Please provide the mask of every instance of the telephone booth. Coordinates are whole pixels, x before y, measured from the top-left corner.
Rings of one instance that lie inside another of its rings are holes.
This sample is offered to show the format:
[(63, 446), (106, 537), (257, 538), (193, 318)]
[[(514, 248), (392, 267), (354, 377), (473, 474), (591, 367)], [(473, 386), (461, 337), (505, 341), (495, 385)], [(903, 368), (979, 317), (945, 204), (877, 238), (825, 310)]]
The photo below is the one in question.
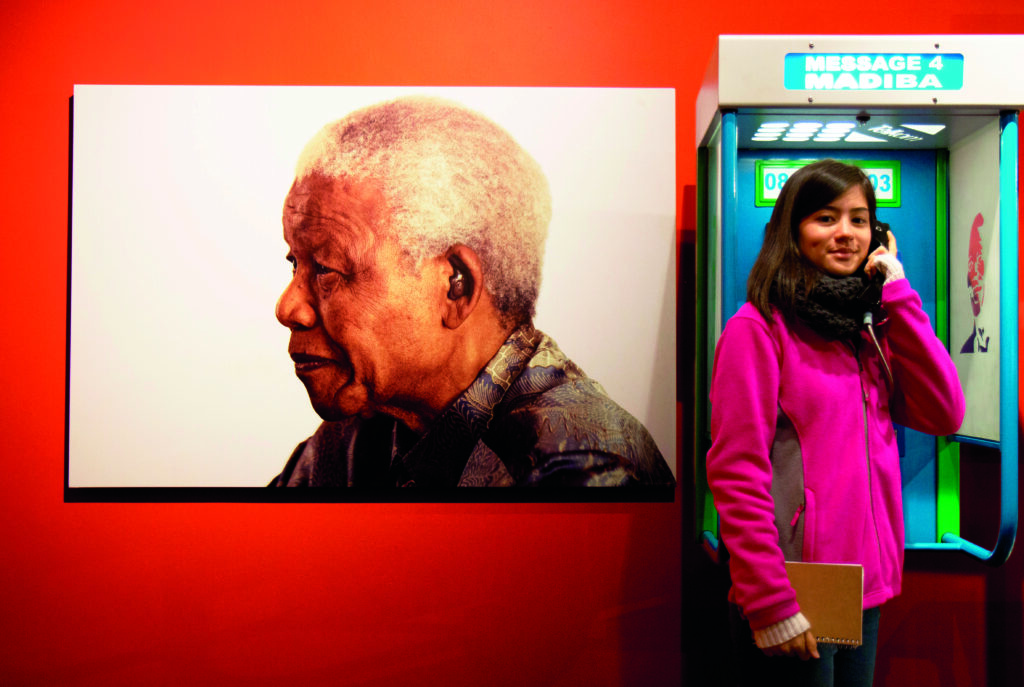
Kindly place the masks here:
[[(926, 311), (957, 366), (967, 401), (967, 417), (958, 435), (937, 438), (896, 426), (901, 461), (907, 548), (962, 550), (995, 566), (1007, 560), (1017, 529), (1018, 391), (1018, 113), (1024, 103), (1024, 81), (1016, 75), (1024, 65), (1024, 36), (720, 36), (697, 102), (698, 182), (695, 500), (698, 535), (714, 557), (719, 548), (717, 515), (706, 482), (704, 461), (710, 442), (708, 394), (715, 344), (727, 320), (745, 302), (745, 284), (781, 186), (794, 170), (812, 161), (830, 157), (861, 166), (875, 185), (879, 219), (889, 224), (897, 238), (900, 260)], [(972, 517), (961, 509), (959, 482), (961, 450), (970, 444), (999, 455), (999, 522), (992, 549), (961, 538), (961, 522)]]

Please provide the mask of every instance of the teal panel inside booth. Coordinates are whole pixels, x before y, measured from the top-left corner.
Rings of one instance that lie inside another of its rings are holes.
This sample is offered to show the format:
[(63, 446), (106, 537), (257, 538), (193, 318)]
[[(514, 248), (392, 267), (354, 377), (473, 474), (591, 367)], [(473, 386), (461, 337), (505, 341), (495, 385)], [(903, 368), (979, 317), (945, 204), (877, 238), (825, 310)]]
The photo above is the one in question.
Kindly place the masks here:
[[(759, 160), (813, 160), (831, 157), (846, 161), (899, 160), (901, 168), (901, 196), (899, 206), (878, 208), (878, 216), (881, 221), (889, 223), (897, 239), (899, 256), (909, 280), (922, 299), (923, 307), (935, 326), (936, 316), (936, 150), (766, 150), (738, 150), (735, 208), (735, 223), (724, 223), (722, 242), (723, 247), (722, 266), (723, 293), (735, 294), (722, 305), (723, 322), (733, 315), (745, 300), (746, 279), (762, 244), (764, 227), (770, 218), (772, 207), (758, 207), (756, 203), (756, 178), (755, 163)], [(897, 426), (903, 477), (904, 514), (907, 543), (936, 541), (936, 463), (935, 437)], [(723, 188), (731, 188), (729, 181), (724, 180)]]

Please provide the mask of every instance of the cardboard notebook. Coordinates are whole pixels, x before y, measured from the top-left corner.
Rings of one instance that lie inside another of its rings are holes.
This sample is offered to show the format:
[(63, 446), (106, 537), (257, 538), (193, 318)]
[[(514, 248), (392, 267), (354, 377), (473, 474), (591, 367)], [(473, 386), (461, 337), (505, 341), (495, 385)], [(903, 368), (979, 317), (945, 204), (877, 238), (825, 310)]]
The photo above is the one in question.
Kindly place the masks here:
[(854, 564), (835, 564), (792, 562), (787, 561), (785, 565), (790, 582), (795, 590), (801, 611), (811, 624), (811, 630), (817, 642), (856, 647), (862, 645), (863, 566)]

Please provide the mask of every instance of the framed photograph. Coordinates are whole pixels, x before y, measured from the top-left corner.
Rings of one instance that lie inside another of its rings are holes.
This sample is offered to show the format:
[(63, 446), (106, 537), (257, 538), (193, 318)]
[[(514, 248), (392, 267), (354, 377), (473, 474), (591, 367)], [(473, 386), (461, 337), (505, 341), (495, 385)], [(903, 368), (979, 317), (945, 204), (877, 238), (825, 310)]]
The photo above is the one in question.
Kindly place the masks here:
[[(293, 277), (282, 227), (282, 211), (304, 146), (322, 127), (360, 108), (408, 95), (438, 96), (478, 112), (503, 128), (536, 160), (549, 182), (552, 208), (534, 324), (613, 399), (646, 427), (672, 472), (677, 471), (676, 402), (676, 262), (675, 93), (669, 89), (169, 86), (76, 86), (72, 103), (71, 208), (69, 248), (69, 313), (65, 499), (70, 500), (366, 500), (423, 498), (401, 489), (392, 496), (354, 490), (266, 490), (296, 449), (321, 423), (288, 355), (290, 331), (275, 318), (275, 305)], [(447, 491), (440, 499), (516, 500), (515, 489)], [(593, 489), (578, 498), (635, 500), (615, 489)]]

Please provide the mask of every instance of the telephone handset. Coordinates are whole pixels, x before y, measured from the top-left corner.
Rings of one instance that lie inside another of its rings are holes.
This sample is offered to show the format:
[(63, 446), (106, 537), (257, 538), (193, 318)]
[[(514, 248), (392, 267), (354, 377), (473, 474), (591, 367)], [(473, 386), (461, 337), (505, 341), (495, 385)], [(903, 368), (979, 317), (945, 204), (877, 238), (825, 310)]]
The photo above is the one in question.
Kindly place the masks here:
[[(881, 348), (873, 327), (875, 313), (873, 311), (879, 308), (881, 297), (881, 289), (886, 276), (881, 269), (875, 271), (874, 275), (868, 279), (866, 274), (862, 276), (868, 283), (866, 291), (874, 287), (877, 300), (872, 307), (868, 308), (863, 317), (865, 327), (877, 351), (889, 381), (890, 389), (894, 389), (894, 378), (888, 362)], [(882, 246), (889, 248), (889, 240), (888, 235), (890, 228), (889, 223), (879, 222), (871, 229), (871, 237), (868, 254)]]
[[(865, 314), (865, 323), (870, 323), (872, 316), (871, 310), (876, 309), (880, 303), (881, 291), (886, 275), (880, 270), (876, 270), (873, 275), (869, 277), (863, 268), (867, 261), (865, 258), (865, 262), (861, 267), (860, 277), (864, 284), (864, 289), (859, 298), (869, 297), (873, 302), (873, 306)], [(881, 246), (888, 248), (888, 240), (889, 224), (879, 221), (871, 230), (871, 236), (868, 251), (868, 256)]]
[[(878, 248), (885, 246), (888, 250), (888, 234), (890, 227), (889, 223), (879, 222), (871, 229), (871, 237), (869, 245), (868, 256)], [(877, 270), (872, 277), (863, 276), (865, 280), (875, 284), (879, 290), (884, 282), (885, 276), (881, 270)]]
[(888, 248), (888, 233), (890, 229), (889, 223), (879, 222), (872, 228), (871, 235), (871, 240), (869, 246), (869, 254), (879, 247), (883, 246)]

